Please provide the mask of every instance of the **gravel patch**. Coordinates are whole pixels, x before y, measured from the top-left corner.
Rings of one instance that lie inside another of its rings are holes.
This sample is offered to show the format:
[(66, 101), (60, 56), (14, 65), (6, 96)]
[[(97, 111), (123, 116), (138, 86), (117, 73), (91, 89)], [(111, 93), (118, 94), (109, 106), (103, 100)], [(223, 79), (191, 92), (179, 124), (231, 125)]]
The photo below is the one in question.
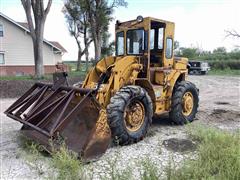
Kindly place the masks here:
[[(133, 168), (134, 179), (138, 179), (140, 174), (142, 173), (142, 169), (140, 166), (141, 161), (148, 159), (156, 165), (161, 176), (164, 177), (164, 170), (167, 168), (169, 161), (174, 161), (179, 167), (188, 157), (195, 158), (197, 154), (194, 147), (188, 137), (186, 131), (186, 126), (177, 126), (170, 123), (166, 117), (157, 117), (154, 120), (147, 137), (139, 143), (126, 146), (114, 146), (108, 149), (107, 151), (98, 161), (85, 165), (87, 169), (93, 172), (93, 179), (98, 179), (102, 177), (109, 176), (108, 172), (112, 164), (114, 163), (119, 171), (123, 171), (129, 167)], [(240, 129), (240, 115), (239, 111), (240, 103), (240, 77), (202, 76), (189, 76), (190, 80), (194, 82), (200, 90), (200, 105), (196, 120), (192, 123), (203, 123), (212, 126), (231, 131), (234, 131)], [(1, 179), (44, 179), (52, 170), (49, 164), (49, 157), (42, 157), (39, 161), (41, 170), (28, 163), (25, 158), (26, 152), (20, 148), (18, 137), (21, 124), (6, 117), (3, 112), (7, 107), (13, 103), (15, 99), (6, 99), (1, 98), (0, 105), (0, 118), (1, 122), (0, 133)], [(188, 149), (185, 151), (179, 150), (183, 147)], [(166, 146), (165, 147), (167, 141), (168, 146), (171, 144), (171, 148)], [(6, 89), (10, 89), (15, 87), (11, 86)]]

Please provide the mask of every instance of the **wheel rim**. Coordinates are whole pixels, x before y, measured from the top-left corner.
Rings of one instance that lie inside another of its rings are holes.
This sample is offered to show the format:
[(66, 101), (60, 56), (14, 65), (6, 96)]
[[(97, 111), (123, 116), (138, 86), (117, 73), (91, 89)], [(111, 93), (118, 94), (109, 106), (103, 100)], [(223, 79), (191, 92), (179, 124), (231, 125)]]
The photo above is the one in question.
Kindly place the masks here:
[(182, 105), (183, 107), (182, 112), (185, 116), (189, 116), (191, 113), (193, 109), (193, 96), (191, 92), (186, 92), (183, 96)]
[(124, 113), (124, 119), (125, 127), (126, 127), (128, 131), (133, 132), (138, 131), (141, 127), (144, 122), (145, 116), (145, 109), (143, 104), (139, 101), (132, 101), (127, 107)]

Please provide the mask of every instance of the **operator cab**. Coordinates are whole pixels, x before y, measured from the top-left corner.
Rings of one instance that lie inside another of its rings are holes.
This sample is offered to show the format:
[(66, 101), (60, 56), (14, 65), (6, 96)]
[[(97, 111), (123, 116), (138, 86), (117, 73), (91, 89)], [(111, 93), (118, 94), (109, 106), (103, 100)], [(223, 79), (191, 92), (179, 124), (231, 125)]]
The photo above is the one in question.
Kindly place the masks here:
[(173, 65), (173, 49), (174, 27), (174, 23), (153, 18), (147, 17), (146, 19), (140, 16), (135, 20), (129, 21), (121, 23), (118, 20), (116, 23), (116, 56), (139, 56), (143, 65), (143, 72), (139, 74), (140, 78), (148, 78), (153, 85), (164, 85), (163, 79), (168, 71)]

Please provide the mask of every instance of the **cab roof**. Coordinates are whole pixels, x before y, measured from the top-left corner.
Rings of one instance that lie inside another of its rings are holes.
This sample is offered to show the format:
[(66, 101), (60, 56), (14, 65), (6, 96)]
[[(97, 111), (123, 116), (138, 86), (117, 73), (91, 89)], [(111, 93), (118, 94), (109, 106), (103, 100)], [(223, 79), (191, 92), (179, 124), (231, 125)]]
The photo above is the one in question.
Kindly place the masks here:
[[(146, 22), (155, 21), (164, 23), (169, 24), (174, 24), (174, 22), (164, 20), (156, 18), (150, 17), (144, 17), (142, 22)], [(122, 22), (121, 22), (117, 20), (117, 23), (115, 24), (120, 23), (117, 25), (124, 27), (132, 26), (131, 25), (132, 23), (136, 21), (136, 19), (131, 20)]]

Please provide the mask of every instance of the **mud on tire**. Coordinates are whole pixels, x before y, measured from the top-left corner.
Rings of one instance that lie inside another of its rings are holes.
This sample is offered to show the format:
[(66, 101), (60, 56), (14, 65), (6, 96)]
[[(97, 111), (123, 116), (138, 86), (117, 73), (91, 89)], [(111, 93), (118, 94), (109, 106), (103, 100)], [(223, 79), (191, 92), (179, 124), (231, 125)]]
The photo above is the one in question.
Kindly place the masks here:
[[(197, 112), (199, 100), (198, 93), (199, 95), (198, 90), (194, 84), (190, 82), (186, 81), (181, 81), (175, 85), (172, 97), (171, 110), (169, 114), (170, 120), (177, 124), (182, 125), (193, 121)], [(192, 111), (188, 114), (190, 115), (184, 115), (183, 110), (184, 107), (183, 102), (183, 95), (187, 93), (191, 93), (192, 95), (193, 100), (193, 104)]]
[[(107, 107), (107, 111), (108, 121), (111, 131), (113, 139), (115, 143), (121, 145), (125, 145), (137, 142), (143, 139), (147, 132), (148, 128), (150, 125), (152, 121), (153, 112), (152, 103), (151, 99), (146, 90), (138, 86), (126, 86), (122, 88), (110, 99), (110, 103)], [(137, 130), (135, 130), (131, 131), (127, 126), (126, 121), (126, 116), (125, 114), (127, 110), (126, 110), (130, 105), (130, 104), (135, 102), (139, 102), (137, 103), (142, 104), (142, 108), (144, 109), (144, 115), (142, 123)]]

